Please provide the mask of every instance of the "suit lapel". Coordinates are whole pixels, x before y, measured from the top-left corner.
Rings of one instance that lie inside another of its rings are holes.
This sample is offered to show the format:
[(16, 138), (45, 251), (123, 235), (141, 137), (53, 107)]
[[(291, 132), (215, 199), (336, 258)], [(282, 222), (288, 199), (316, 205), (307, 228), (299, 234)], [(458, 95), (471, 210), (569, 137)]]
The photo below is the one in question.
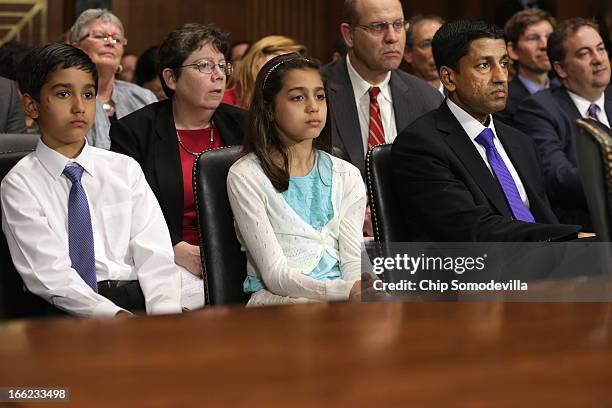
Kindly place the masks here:
[(607, 87), (604, 93), (604, 106), (606, 114), (608, 121), (612, 128), (612, 88), (609, 86)]
[(406, 83), (397, 75), (395, 71), (391, 71), (390, 86), (393, 104), (397, 133), (398, 134), (402, 132), (410, 123), (410, 118), (415, 118), (419, 116), (412, 104), (407, 103), (410, 100), (419, 100), (418, 95), (411, 95), (409, 94), (415, 92), (408, 87)]
[(505, 216), (512, 217), (511, 213), (501, 188), (486, 165), (467, 134), (459, 122), (454, 116), (444, 101), (436, 113), (438, 129), (447, 134), (446, 141), (459, 159), (477, 183), (481, 190), (496, 209)]
[(338, 135), (346, 149), (352, 163), (360, 169), (364, 168), (364, 158), (365, 154), (363, 144), (357, 108), (354, 96), (354, 92), (349, 77), (345, 56), (334, 68), (330, 73), (328, 86), (332, 94), (330, 98), (331, 110), (336, 122), (335, 125), (338, 129)]
[(561, 108), (567, 117), (572, 123), (576, 120), (582, 117), (575, 104), (571, 98), (567, 91), (565, 87), (560, 87), (551, 91), (555, 97), (558, 101)]
[(212, 117), (212, 119), (224, 146), (241, 145), (243, 137), (243, 129), (241, 128), (241, 124), (237, 123), (227, 109), (226, 105), (221, 104), (216, 110)]
[[(162, 201), (161, 207), (169, 209), (167, 213), (169, 217), (175, 214), (182, 215), (184, 204), (183, 177), (179, 152), (176, 131), (172, 111), (171, 101), (162, 108), (157, 116), (155, 125), (156, 133), (160, 140), (156, 145), (155, 158), (155, 165), (160, 191), (167, 192), (157, 197)], [(177, 217), (171, 221), (175, 224), (176, 230), (180, 230), (182, 216)]]

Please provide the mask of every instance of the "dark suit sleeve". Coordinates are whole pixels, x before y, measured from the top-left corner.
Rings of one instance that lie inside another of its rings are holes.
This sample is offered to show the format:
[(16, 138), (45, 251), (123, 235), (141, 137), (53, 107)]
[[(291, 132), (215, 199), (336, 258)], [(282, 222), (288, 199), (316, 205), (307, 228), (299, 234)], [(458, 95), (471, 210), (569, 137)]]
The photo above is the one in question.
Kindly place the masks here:
[[(123, 119), (124, 120), (115, 121), (111, 127), (110, 131), (111, 145), (111, 151), (127, 155), (133, 158), (138, 162), (145, 173), (147, 172), (144, 163), (145, 157), (144, 146), (141, 144), (143, 139), (136, 134), (135, 129), (137, 127)], [(183, 240), (181, 236), (171, 229), (167, 219), (166, 220), (167, 225), (168, 223), (171, 240), (173, 246)], [(147, 131), (144, 129), (139, 129), (142, 131)], [(166, 215), (165, 210), (163, 215)]]
[(529, 97), (520, 104), (515, 115), (515, 126), (529, 136), (535, 141), (541, 160), (548, 194), (553, 202), (563, 202), (567, 207), (571, 205), (582, 208), (586, 208), (586, 201), (577, 167), (566, 154), (570, 149), (569, 144), (573, 143), (571, 124), (566, 123), (562, 113), (551, 107), (556, 106), (556, 102), (551, 99), (550, 106), (545, 106), (546, 99)]
[(435, 241), (495, 242), (510, 241), (519, 242), (555, 240), (575, 237), (579, 227), (575, 226), (529, 223), (513, 220), (496, 213), (488, 206), (477, 202), (463, 179), (466, 174), (461, 174), (461, 164), (438, 135), (432, 135), (436, 131), (415, 131), (410, 127), (397, 138), (392, 149), (392, 159), (394, 187), (403, 209), (406, 225), (418, 225), (426, 231), (426, 235)]
[(14, 81), (7, 81), (9, 85), (6, 90), (9, 93), (6, 95), (7, 101), (7, 110), (6, 125), (5, 129), (0, 130), (0, 132), (9, 133), (25, 133), (26, 127), (24, 113), (21, 103), (17, 87)]

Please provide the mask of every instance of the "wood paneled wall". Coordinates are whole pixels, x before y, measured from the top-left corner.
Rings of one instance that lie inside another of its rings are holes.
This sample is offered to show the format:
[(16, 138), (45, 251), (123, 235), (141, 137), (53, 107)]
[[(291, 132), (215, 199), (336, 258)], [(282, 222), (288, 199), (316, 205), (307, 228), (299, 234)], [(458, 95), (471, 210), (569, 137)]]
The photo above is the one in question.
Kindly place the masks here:
[[(161, 43), (166, 33), (186, 22), (213, 22), (230, 33), (231, 41), (246, 39), (253, 41), (266, 35), (275, 34), (287, 35), (306, 45), (310, 53), (324, 62), (328, 60), (339, 32), (343, 0), (113, 0), (113, 12), (119, 16), (125, 25), (129, 41), (128, 50), (139, 54), (149, 46)], [(503, 0), (402, 0), (408, 17), (417, 13), (438, 14), (448, 20), (461, 18), (493, 20), (496, 8)], [(74, 0), (49, 0), (49, 10), (48, 39), (55, 40), (70, 27), (74, 19)], [(584, 0), (578, 1), (548, 0), (555, 6), (559, 20), (575, 16), (589, 17), (598, 16), (605, 0)]]

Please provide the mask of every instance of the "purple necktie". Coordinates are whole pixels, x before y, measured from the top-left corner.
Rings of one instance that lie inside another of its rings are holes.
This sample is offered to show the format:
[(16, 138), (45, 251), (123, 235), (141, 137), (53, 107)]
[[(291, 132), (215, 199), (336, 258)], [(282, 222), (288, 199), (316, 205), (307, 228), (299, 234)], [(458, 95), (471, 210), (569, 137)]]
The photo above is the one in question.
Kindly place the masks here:
[(516, 185), (509, 171), (494, 145), (493, 138), (493, 132), (490, 128), (486, 128), (474, 139), (486, 149), (486, 155), (489, 163), (503, 191), (515, 219), (527, 222), (535, 222), (534, 217), (522, 200), (519, 193)]
[(595, 104), (591, 104), (588, 109), (588, 114), (589, 118), (591, 118), (599, 122), (599, 117), (600, 107)]
[(77, 165), (65, 167), (63, 173), (72, 183), (68, 201), (68, 231), (69, 255), (72, 262), (72, 266), (79, 274), (82, 278), (96, 293), (98, 293), (95, 263), (94, 243), (92, 227), (87, 197), (85, 192), (81, 183), (81, 177), (84, 169)]

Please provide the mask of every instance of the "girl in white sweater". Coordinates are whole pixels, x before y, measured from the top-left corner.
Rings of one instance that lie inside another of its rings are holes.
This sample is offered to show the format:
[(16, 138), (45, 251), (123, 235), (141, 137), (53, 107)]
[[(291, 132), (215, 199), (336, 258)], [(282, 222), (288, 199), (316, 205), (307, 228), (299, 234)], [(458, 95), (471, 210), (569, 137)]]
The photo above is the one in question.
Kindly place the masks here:
[(360, 248), (366, 199), (365, 188), (358, 169), (349, 163), (329, 155), (331, 144), (330, 124), (327, 120), (327, 104), (324, 85), (317, 62), (296, 54), (286, 54), (273, 58), (260, 70), (251, 107), (243, 155), (230, 169), (227, 181), (228, 193), (235, 219), (237, 235), (247, 255), (247, 278), (244, 283), (244, 290), (251, 295), (248, 306), (316, 301), (358, 299), (361, 291), (360, 272)]

